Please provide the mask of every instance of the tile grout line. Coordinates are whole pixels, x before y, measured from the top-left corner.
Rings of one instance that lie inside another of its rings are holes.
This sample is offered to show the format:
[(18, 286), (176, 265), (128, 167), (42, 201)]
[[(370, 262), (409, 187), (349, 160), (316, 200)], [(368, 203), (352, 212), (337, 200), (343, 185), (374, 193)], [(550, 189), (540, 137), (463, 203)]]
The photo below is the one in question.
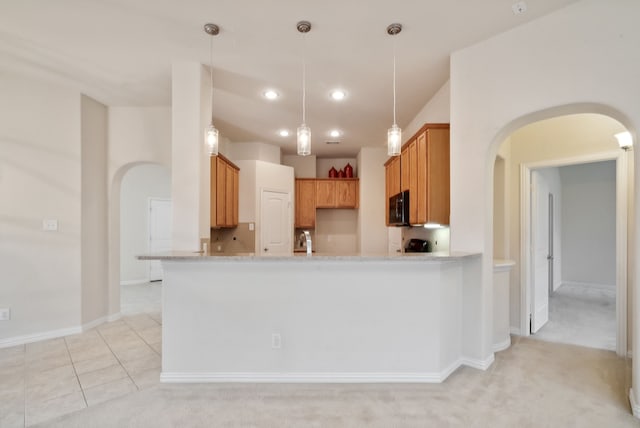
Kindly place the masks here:
[(69, 355), (69, 358), (71, 362), (74, 372), (75, 375), (82, 394), (83, 395), (83, 399), (85, 403), (85, 408), (89, 407), (88, 406), (88, 403), (84, 392), (84, 388), (83, 388), (78, 375), (75, 364), (70, 352), (69, 347), (67, 340), (67, 336), (66, 336), (62, 339), (64, 339), (65, 346)]
[[(159, 356), (161, 357), (161, 354), (153, 348), (153, 346), (146, 341), (138, 332), (135, 328), (128, 323), (127, 323), (126, 319), (123, 319), (123, 321), (149, 348)], [(150, 319), (161, 327), (162, 325), (155, 320), (149, 316), (147, 315)]]
[(135, 386), (137, 391), (140, 391), (140, 389), (120, 359), (113, 350), (107, 341), (102, 334), (99, 329), (96, 329), (96, 330), (114, 357), (118, 362), (119, 366), (120, 365), (127, 375), (127, 376), (131, 381), (134, 386)]

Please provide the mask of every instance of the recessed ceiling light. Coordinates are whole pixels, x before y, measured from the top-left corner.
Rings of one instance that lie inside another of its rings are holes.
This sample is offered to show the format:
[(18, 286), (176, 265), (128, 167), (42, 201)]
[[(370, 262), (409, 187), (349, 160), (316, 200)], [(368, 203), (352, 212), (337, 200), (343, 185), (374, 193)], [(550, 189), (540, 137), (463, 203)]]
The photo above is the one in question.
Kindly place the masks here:
[(338, 101), (343, 100), (346, 96), (346, 95), (345, 91), (337, 89), (338, 90), (333, 90), (330, 95), (332, 99)]
[(330, 136), (334, 138), (340, 137), (342, 133), (338, 130), (333, 130), (331, 131), (330, 132)]
[(288, 137), (290, 134), (288, 130), (284, 129), (283, 129), (278, 132), (281, 137)]
[(274, 100), (278, 98), (279, 96), (279, 94), (274, 90), (269, 89), (269, 90), (264, 91), (263, 96), (264, 94), (264, 97), (270, 100)]

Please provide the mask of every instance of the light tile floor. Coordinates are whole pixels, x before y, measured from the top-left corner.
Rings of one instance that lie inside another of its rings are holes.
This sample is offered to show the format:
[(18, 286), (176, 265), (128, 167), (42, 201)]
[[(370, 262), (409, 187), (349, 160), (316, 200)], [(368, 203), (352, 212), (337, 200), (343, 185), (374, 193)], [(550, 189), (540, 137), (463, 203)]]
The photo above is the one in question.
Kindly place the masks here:
[[(13, 347), (0, 349), (0, 427), (8, 428), (29, 426), (144, 389), (158, 385), (161, 365), (161, 329), (162, 319), (158, 308), (155, 312), (127, 315), (117, 321), (103, 324), (94, 329), (80, 334)], [(160, 286), (144, 289), (144, 285), (134, 293), (150, 293), (159, 302)], [(129, 314), (137, 304), (146, 308), (155, 308), (154, 303), (142, 299), (128, 307)]]

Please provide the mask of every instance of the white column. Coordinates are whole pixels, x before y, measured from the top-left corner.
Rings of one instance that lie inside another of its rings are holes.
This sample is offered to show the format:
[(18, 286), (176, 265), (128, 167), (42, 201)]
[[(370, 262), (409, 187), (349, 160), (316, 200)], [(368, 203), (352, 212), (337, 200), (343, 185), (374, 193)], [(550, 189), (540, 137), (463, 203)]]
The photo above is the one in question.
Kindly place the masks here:
[(177, 62), (172, 65), (172, 186), (171, 190), (173, 206), (172, 233), (173, 249), (194, 251), (199, 249), (201, 237), (209, 237), (209, 159), (204, 149), (203, 140), (205, 123), (208, 122), (210, 107), (207, 102), (210, 89), (208, 85), (208, 73), (199, 62)]

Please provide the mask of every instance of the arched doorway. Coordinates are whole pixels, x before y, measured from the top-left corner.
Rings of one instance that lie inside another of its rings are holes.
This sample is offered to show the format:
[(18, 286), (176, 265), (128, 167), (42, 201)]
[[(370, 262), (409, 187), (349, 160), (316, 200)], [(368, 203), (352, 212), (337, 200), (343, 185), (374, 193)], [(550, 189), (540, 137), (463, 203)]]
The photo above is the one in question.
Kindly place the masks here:
[(169, 168), (160, 164), (144, 162), (136, 162), (122, 166), (114, 176), (110, 197), (110, 268), (110, 304), (113, 308), (112, 312), (131, 314), (143, 312), (160, 312), (160, 297), (159, 284), (150, 287), (150, 268), (148, 262), (137, 260), (136, 255), (149, 252), (151, 218), (155, 217), (150, 207), (155, 206), (155, 202), (166, 202), (171, 200), (171, 176)]
[[(611, 116), (581, 112), (577, 106), (578, 113), (567, 115), (567, 108), (557, 109), (558, 115), (553, 115), (553, 111), (541, 112), (522, 119), (496, 147), (498, 163), (494, 166), (496, 155), (492, 159), (493, 174), (505, 174), (503, 162), (507, 159), (507, 195), (496, 194), (501, 187), (494, 188), (494, 201), (508, 200), (506, 230), (495, 230), (501, 224), (494, 222), (493, 240), (502, 238), (502, 242), (494, 243), (494, 250), (508, 253), (510, 258), (518, 261), (511, 277), (511, 299), (510, 303), (512, 332), (523, 335), (530, 335), (532, 303), (535, 299), (532, 284), (535, 278), (534, 265), (532, 258), (532, 216), (531, 196), (532, 172), (547, 167), (559, 167), (563, 165), (611, 161), (615, 164), (615, 175), (616, 201), (612, 210), (615, 224), (610, 251), (616, 255), (612, 265), (616, 297), (616, 325), (617, 329), (616, 350), (620, 356), (627, 354), (627, 258), (628, 186), (632, 186), (632, 176), (628, 171), (628, 164), (633, 165), (631, 157), (617, 146), (614, 134), (624, 129), (623, 125)], [(494, 218), (499, 217), (503, 213), (494, 213)], [(591, 248), (587, 248), (584, 253), (588, 255)], [(550, 272), (562, 271), (552, 268)], [(563, 278), (557, 276), (554, 282)]]

